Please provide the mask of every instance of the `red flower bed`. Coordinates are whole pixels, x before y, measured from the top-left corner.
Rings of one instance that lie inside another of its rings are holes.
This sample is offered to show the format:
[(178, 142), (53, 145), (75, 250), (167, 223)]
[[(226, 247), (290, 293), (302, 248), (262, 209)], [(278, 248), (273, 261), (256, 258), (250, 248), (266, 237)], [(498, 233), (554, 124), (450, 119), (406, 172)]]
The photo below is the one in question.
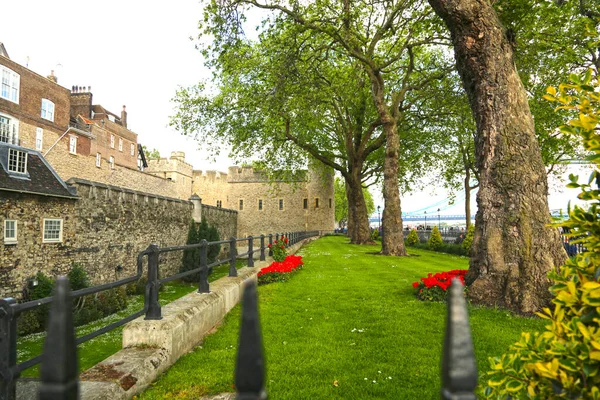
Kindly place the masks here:
[(419, 300), (436, 301), (444, 301), (447, 297), (447, 290), (450, 286), (453, 279), (458, 278), (464, 286), (464, 277), (468, 270), (451, 270), (451, 271), (435, 273), (436, 274), (429, 273), (427, 277), (421, 278), (419, 282), (414, 282), (412, 285), (415, 290), (415, 295)]
[(280, 281), (287, 281), (292, 273), (300, 269), (303, 264), (301, 256), (289, 255), (281, 262), (273, 262), (267, 267), (261, 269), (257, 275), (259, 284), (263, 284)]

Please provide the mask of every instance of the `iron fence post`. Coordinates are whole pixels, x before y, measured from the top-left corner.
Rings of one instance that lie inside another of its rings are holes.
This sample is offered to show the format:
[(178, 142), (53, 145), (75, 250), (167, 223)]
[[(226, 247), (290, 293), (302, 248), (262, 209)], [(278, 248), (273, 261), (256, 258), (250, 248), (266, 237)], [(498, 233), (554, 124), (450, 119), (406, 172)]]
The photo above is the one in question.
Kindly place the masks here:
[(253, 240), (254, 240), (252, 236), (249, 236), (248, 239), (248, 267), (252, 268), (254, 267), (253, 250)]
[(265, 363), (263, 353), (263, 346), (260, 323), (258, 311), (258, 302), (256, 284), (254, 281), (249, 281), (244, 290), (241, 306), (242, 311), (238, 351), (237, 353), (235, 377), (235, 385), (238, 393), (237, 400), (263, 400), (267, 399), (267, 394), (264, 387), (265, 377)]
[(260, 239), (260, 249), (261, 247), (260, 256), (260, 261), (265, 261), (266, 257), (265, 256), (265, 235), (263, 234), (261, 234)]
[(210, 293), (209, 285), (208, 280), (208, 268), (207, 257), (208, 243), (206, 239), (202, 239), (200, 242), (201, 245), (200, 250), (200, 278), (198, 290), (198, 293)]
[(236, 258), (237, 254), (236, 247), (236, 239), (233, 235), (230, 238), (230, 260), (229, 277), (236, 277), (238, 276), (236, 266)]
[(76, 341), (72, 315), (72, 305), (68, 277), (62, 276), (57, 279), (47, 329), (47, 336), (45, 340), (40, 374), (41, 380), (38, 395), (38, 400), (52, 400), (56, 399), (75, 400), (79, 398), (78, 362)]
[(146, 311), (145, 320), (158, 320), (162, 319), (161, 308), (159, 301), (159, 286), (160, 284), (158, 280), (159, 256), (159, 247), (155, 244), (150, 244), (147, 250), (148, 254), (148, 280), (145, 293)]
[(0, 299), (0, 400), (14, 400), (16, 397), (16, 380), (19, 375), (14, 373), (12, 369), (16, 364), (17, 352), (17, 319), (11, 306), (17, 302), (12, 298)]
[(272, 249), (273, 243), (273, 234), (269, 234), (269, 245), (268, 256), (272, 257), (273, 253)]
[(451, 285), (447, 303), (447, 313), (446, 328), (442, 358), (442, 379), (441, 400), (476, 400), (474, 391), (477, 385), (477, 368), (471, 334), (466, 303), (463, 292), (463, 286), (459, 280), (455, 278)]

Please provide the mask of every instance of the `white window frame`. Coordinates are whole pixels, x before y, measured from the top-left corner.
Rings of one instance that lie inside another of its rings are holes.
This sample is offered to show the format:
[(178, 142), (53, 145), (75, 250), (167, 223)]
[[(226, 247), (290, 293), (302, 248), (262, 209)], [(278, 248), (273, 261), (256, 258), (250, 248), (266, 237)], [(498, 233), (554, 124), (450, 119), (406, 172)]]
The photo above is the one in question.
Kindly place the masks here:
[[(63, 219), (59, 218), (45, 218), (43, 219), (42, 242), (45, 243), (61, 243), (63, 240)], [(52, 222), (56, 222), (58, 221), (60, 223), (59, 228), (58, 234), (58, 238), (49, 238), (46, 236), (47, 232), (46, 227), (47, 229), (47, 223)]]
[(48, 99), (42, 99), (41, 110), (41, 118), (54, 122), (55, 106), (53, 102)]
[(72, 154), (77, 154), (77, 136), (75, 135), (70, 135), (69, 142), (69, 153)]
[(37, 151), (42, 151), (43, 147), (43, 129), (38, 127), (39, 128), (36, 128), (36, 143), (35, 147)]
[(133, 156), (135, 155), (135, 147), (133, 143), (131, 144), (130, 145), (130, 155)]
[(96, 167), (101, 167), (101, 153), (97, 153), (96, 156)]
[(9, 101), (19, 104), (20, 84), (20, 75), (14, 71), (0, 64), (0, 97)]
[[(18, 225), (17, 220), (6, 219), (4, 222), (4, 244), (16, 244), (18, 240)], [(12, 229), (14, 232), (14, 236), (7, 236), (8, 228), (8, 224), (12, 222), (14, 225)]]
[(119, 138), (119, 151), (121, 151), (122, 153), (123, 149), (123, 139), (121, 138)]
[(114, 156), (110, 156), (109, 160), (110, 168), (113, 169), (115, 168), (115, 160)]
[(114, 149), (115, 147), (115, 139), (114, 135), (111, 135), (110, 140), (110, 147)]
[(19, 132), (19, 120), (9, 115), (4, 114), (0, 113), (0, 117), (8, 121), (9, 122), (5, 124), (6, 126), (4, 131), (5, 135), (0, 135), (0, 142), (18, 144)]
[[(8, 152), (8, 159), (7, 166), (8, 172), (19, 174), (27, 174), (27, 169), (28, 153), (24, 151), (14, 149), (9, 147)], [(16, 163), (17, 169), (11, 168), (11, 155), (14, 155), (15, 153), (17, 158)], [(23, 170), (19, 170), (19, 161), (20, 163), (19, 156), (20, 154), (24, 154), (23, 166)]]

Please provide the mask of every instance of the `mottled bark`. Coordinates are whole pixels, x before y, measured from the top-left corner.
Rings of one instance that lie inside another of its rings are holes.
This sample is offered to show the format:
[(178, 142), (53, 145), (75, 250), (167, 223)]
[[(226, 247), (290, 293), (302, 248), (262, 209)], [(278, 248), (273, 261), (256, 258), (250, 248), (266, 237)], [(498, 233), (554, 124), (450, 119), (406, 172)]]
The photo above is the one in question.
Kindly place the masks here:
[(452, 35), (457, 65), (477, 123), (477, 134), (475, 140), (476, 160), (479, 173), (478, 209), (472, 256), (467, 281), (470, 285), (469, 293), (474, 302), (489, 305), (496, 305), (523, 313), (534, 313), (550, 300), (548, 270), (566, 260), (557, 229), (548, 227), (550, 216), (547, 200), (547, 179), (538, 144), (534, 134), (534, 126), (525, 91), (517, 73), (512, 47), (506, 37), (505, 32), (489, 0), (428, 0), (436, 12), (444, 21)]
[[(370, 232), (367, 209), (361, 182), (360, 177), (356, 176), (351, 176), (350, 180), (346, 180), (346, 191), (348, 203), (348, 221), (349, 231), (348, 231), (352, 244), (368, 244), (372, 243)], [(353, 229), (349, 229), (351, 225)]]
[(382, 246), (382, 254), (387, 255), (406, 256), (406, 252), (402, 230), (402, 225), (398, 178), (398, 162), (400, 141), (395, 120), (384, 124), (384, 129), (386, 136), (386, 142), (384, 166), (384, 172), (383, 195), (385, 206), (382, 215), (382, 231), (383, 235)]

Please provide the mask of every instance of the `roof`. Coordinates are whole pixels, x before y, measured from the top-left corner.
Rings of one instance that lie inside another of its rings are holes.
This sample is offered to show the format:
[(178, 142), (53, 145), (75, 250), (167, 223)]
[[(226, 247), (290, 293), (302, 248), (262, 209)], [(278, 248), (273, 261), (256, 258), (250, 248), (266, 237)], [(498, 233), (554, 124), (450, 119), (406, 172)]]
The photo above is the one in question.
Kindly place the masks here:
[[(77, 195), (74, 193), (74, 189), (69, 187), (58, 175), (39, 152), (18, 146), (5, 143), (0, 143), (0, 191), (8, 191), (41, 195), (55, 197), (59, 197), (76, 199)], [(27, 174), (23, 175), (9, 172), (7, 164), (9, 149), (20, 151), (27, 153), (27, 162), (26, 164)]]
[(3, 56), (9, 59), (11, 59), (10, 58), (3, 43), (1, 41), (0, 43), (0, 56)]

